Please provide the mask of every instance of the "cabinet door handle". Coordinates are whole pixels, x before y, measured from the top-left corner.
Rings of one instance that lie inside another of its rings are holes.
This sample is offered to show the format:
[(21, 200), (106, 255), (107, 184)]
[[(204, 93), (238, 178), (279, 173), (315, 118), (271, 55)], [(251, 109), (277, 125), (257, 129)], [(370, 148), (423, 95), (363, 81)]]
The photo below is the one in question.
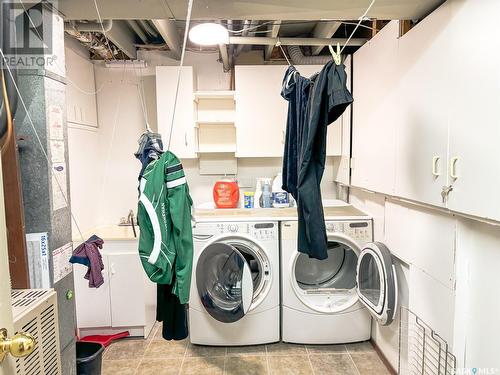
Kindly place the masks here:
[(185, 137), (184, 135), (185, 141), (185, 146), (188, 146), (187, 131), (185, 131)]
[(457, 163), (459, 159), (458, 157), (452, 157), (450, 161), (450, 176), (454, 179), (458, 179), (459, 177), (457, 173)]
[(285, 144), (285, 130), (282, 130), (282, 142), (281, 140), (282, 144)]
[(114, 263), (113, 262), (110, 266), (111, 275), (115, 275), (116, 273), (116, 271), (114, 267)]
[(438, 169), (438, 163), (440, 159), (440, 156), (434, 156), (432, 160), (432, 172), (433, 176), (438, 177), (440, 176), (440, 173)]

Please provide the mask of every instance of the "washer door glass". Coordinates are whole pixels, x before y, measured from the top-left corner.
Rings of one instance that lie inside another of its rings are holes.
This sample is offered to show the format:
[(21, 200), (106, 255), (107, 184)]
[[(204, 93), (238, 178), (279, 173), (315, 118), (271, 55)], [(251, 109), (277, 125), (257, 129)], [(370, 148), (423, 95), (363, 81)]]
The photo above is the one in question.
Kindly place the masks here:
[(227, 323), (235, 322), (244, 317), (251, 305), (253, 296), (253, 284), (251, 270), (244, 256), (232, 245), (225, 243), (214, 243), (205, 248), (199, 257), (196, 268), (196, 281), (198, 293), (201, 301), (207, 312), (214, 318), (219, 321)]

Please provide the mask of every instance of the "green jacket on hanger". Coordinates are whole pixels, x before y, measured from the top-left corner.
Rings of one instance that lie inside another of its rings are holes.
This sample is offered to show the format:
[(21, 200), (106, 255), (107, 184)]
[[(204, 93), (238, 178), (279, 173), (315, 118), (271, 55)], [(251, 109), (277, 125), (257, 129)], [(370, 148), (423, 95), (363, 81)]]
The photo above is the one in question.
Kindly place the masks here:
[(179, 299), (181, 304), (187, 303), (189, 298), (193, 257), (193, 244), (191, 218), (191, 212), (192, 202), (182, 165), (177, 157), (167, 150), (160, 158), (149, 163), (144, 172), (140, 182), (140, 195), (138, 207), (138, 222), (140, 230), (139, 251), (141, 262), (150, 280), (158, 284), (171, 284), (174, 279), (172, 291)]

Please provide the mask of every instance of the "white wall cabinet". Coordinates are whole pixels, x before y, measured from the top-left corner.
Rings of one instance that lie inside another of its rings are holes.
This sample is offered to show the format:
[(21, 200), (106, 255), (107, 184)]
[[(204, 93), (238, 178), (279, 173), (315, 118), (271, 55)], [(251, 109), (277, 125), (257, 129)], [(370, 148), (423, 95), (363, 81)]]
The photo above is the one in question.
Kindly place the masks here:
[(65, 48), (66, 58), (66, 74), (68, 82), (66, 90), (67, 121), (75, 124), (96, 127), (98, 126), (97, 118), (96, 91), (94, 73), (94, 67), (91, 62), (78, 54), (70, 48)]
[[(193, 68), (190, 66), (183, 66), (181, 72), (179, 90), (170, 146), (170, 150), (180, 158), (196, 158), (197, 144), (195, 127), (194, 104), (193, 100), (194, 90)], [(162, 137), (166, 149), (168, 146), (172, 117), (174, 108), (178, 71), (179, 67), (175, 66), (157, 66), (156, 71), (157, 111), (158, 115), (158, 129)]]
[[(448, 207), (453, 210), (500, 221), (500, 159), (499, 152), (500, 130), (500, 72), (498, 64), (500, 57), (500, 40), (496, 37), (498, 30), (493, 23), (479, 21), (479, 17), (500, 13), (500, 2), (492, 0), (478, 2), (472, 1), (454, 2), (450, 5), (453, 13), (450, 26), (453, 30), (453, 37), (451, 42), (450, 67), (454, 79), (450, 87), (450, 95), (452, 99), (451, 112), (449, 153), (450, 159), (448, 165), (450, 182), (454, 187), (449, 196)], [(468, 45), (481, 52), (470, 57), (464, 56), (464, 48)], [(465, 30), (465, 24), (470, 30)]]
[(148, 336), (155, 321), (156, 301), (156, 287), (147, 277), (141, 265), (137, 249), (137, 240), (127, 240), (125, 241), (106, 241), (102, 252), (103, 262), (105, 267), (103, 272), (104, 284), (98, 288), (89, 288), (84, 276), (88, 268), (79, 264), (73, 265), (74, 273), (77, 319), (78, 326), (81, 336), (98, 332), (117, 332), (127, 330), (134, 336)]
[[(235, 66), (236, 105), (236, 119), (237, 157), (283, 157), (284, 149), (288, 108), (288, 102), (281, 97), (282, 81), (288, 65), (255, 65), (253, 66)], [(327, 156), (341, 156), (343, 127), (342, 117), (328, 127)], [(302, 75), (308, 77), (321, 70), (323, 66), (319, 65), (301, 65), (295, 67)]]
[(235, 66), (236, 118), (235, 122), (237, 143), (236, 157), (282, 157), (284, 148), (286, 122), (287, 114), (287, 102), (280, 96), (281, 84), (286, 67), (282, 66)]
[[(356, 186), (437, 206), (443, 206), (458, 212), (500, 221), (500, 158), (496, 157), (500, 135), (498, 104), (500, 100), (500, 72), (495, 63), (500, 55), (500, 41), (488, 36), (495, 33), (494, 26), (477, 21), (473, 32), (468, 32), (471, 14), (479, 20), (481, 15), (494, 14), (500, 11), (500, 3), (491, 0), (483, 3), (471, 1), (445, 3), (402, 37), (398, 37), (398, 21), (392, 21), (374, 38), (354, 54), (353, 170), (351, 183)], [(473, 62), (464, 55), (464, 45), (474, 45), (482, 52)], [(446, 199), (442, 197), (443, 186), (452, 188)]]
[(352, 170), (351, 185), (375, 191), (393, 194), (395, 184), (396, 152), (396, 125), (394, 109), (398, 102), (393, 89), (397, 84), (397, 64), (396, 60), (397, 50), (396, 40), (398, 31), (398, 26), (396, 22), (391, 22), (382, 29), (378, 34), (355, 53), (353, 57), (353, 95), (352, 164)]
[(449, 124), (451, 75), (449, 62), (451, 37), (449, 29), (441, 30), (443, 25), (450, 17), (450, 7), (441, 7), (433, 13), (431, 17), (424, 19), (409, 32), (400, 38), (392, 38), (391, 42), (397, 45), (397, 68), (393, 74), (397, 84), (393, 89), (396, 101), (393, 106), (396, 135), (395, 186), (395, 195), (439, 206), (444, 205), (441, 193), (443, 186), (448, 185), (447, 161), (448, 133)]

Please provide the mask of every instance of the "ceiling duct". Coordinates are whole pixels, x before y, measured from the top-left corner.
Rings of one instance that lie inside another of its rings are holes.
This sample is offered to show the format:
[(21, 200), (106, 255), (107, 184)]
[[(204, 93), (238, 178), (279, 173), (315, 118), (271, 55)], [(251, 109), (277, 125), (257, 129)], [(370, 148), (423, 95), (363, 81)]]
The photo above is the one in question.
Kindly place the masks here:
[(291, 60), (294, 65), (322, 65), (333, 59), (331, 55), (311, 56), (305, 56), (299, 46), (289, 45), (287, 49)]
[(144, 44), (148, 44), (148, 38), (145, 33), (139, 25), (135, 20), (128, 20), (127, 23), (138, 36), (142, 41)]
[(153, 19), (152, 22), (168, 46), (173, 56), (176, 60), (180, 60), (181, 54), (181, 42), (176, 26), (175, 21), (167, 19)]

